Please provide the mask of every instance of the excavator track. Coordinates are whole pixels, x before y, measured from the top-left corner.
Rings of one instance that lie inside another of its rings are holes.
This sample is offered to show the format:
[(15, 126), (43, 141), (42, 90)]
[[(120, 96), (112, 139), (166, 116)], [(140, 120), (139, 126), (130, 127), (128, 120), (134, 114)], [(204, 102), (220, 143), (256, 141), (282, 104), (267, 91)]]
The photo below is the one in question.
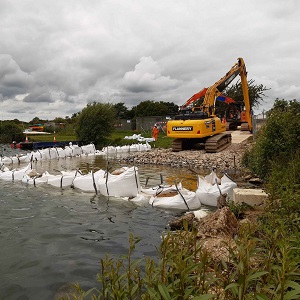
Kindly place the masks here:
[(231, 143), (232, 138), (230, 133), (221, 133), (216, 135), (215, 135), (206, 139), (199, 140), (191, 139), (184, 139), (180, 138), (176, 139), (172, 142), (172, 151), (175, 152), (179, 152), (179, 151), (195, 149), (196, 144), (202, 143), (206, 152), (213, 153), (221, 151), (230, 145)]
[(249, 131), (249, 127), (248, 123), (242, 123), (241, 126), (241, 131)]
[(183, 139), (177, 138), (179, 139), (175, 139), (172, 143), (172, 151), (174, 152), (178, 152), (183, 150)]
[(215, 153), (221, 151), (229, 146), (231, 143), (232, 138), (230, 133), (220, 133), (222, 134), (218, 134), (207, 139), (205, 143), (205, 151), (209, 153)]

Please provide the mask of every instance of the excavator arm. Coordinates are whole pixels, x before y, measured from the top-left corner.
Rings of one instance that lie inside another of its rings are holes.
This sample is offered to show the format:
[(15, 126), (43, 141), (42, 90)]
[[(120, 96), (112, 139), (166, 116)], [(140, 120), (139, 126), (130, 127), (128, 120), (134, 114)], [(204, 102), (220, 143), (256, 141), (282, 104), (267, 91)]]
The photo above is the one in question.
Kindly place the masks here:
[(187, 100), (185, 104), (180, 107), (180, 109), (183, 109), (187, 107), (196, 101), (200, 98), (205, 96), (207, 89), (208, 88), (203, 88), (202, 90), (195, 94)]
[[(208, 89), (209, 88), (203, 88), (202, 90), (195, 94), (186, 101), (180, 108), (180, 110), (182, 110), (188, 107), (192, 104), (198, 100), (202, 97), (204, 97)], [(218, 94), (220, 95), (215, 99), (227, 103), (234, 103), (235, 101), (233, 99), (222, 94)]]
[(238, 57), (238, 62), (234, 64), (230, 70), (220, 79), (213, 85), (208, 88), (205, 94), (205, 97), (202, 106), (204, 111), (210, 115), (215, 115), (215, 102), (218, 96), (220, 96), (222, 92), (236, 77), (236, 76), (240, 75), (241, 79), (243, 95), (244, 97), (244, 101), (246, 112), (246, 116), (250, 132), (252, 129), (252, 122), (250, 102), (249, 98), (248, 87), (246, 67), (243, 59)]
[(253, 131), (252, 116), (250, 102), (248, 88), (247, 76), (246, 67), (242, 58), (238, 58), (241, 62), (241, 72), (240, 72), (242, 88), (244, 100), (245, 107), (246, 119), (248, 123), (249, 131), (251, 132)]

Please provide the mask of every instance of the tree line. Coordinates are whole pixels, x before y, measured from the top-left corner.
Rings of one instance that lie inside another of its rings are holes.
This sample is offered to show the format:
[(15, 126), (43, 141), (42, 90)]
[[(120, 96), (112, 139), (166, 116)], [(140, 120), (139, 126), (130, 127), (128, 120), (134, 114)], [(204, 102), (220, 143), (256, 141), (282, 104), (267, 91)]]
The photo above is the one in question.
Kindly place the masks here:
[[(85, 142), (92, 142), (98, 145), (102, 145), (114, 130), (116, 120), (122, 119), (133, 120), (138, 117), (157, 116), (168, 116), (172, 117), (178, 113), (179, 106), (173, 102), (146, 100), (129, 109), (123, 102), (112, 104), (111, 103), (93, 102), (88, 104), (79, 112), (74, 113), (71, 117), (67, 116), (64, 118), (58, 117), (50, 121), (35, 117), (26, 125), (33, 124), (51, 124), (45, 127), (45, 131), (51, 132), (55, 131), (58, 133), (75, 133), (80, 141)], [(13, 141), (24, 140), (24, 136), (23, 132), (25, 123), (16, 119), (9, 121), (2, 121), (0, 128), (0, 142), (5, 143), (9, 143)], [(258, 107), (263, 99), (265, 91), (269, 89), (264, 86), (255, 84), (251, 79), (248, 83), (251, 107)], [(243, 104), (243, 95), (241, 83), (237, 82), (236, 84), (229, 87), (222, 93), (235, 100), (236, 103)], [(228, 105), (217, 100), (216, 105), (216, 114), (223, 117)], [(197, 100), (193, 105), (198, 106), (203, 101), (203, 97)], [(57, 126), (54, 124), (62, 124), (62, 126)], [(182, 102), (183, 105), (187, 99)]]

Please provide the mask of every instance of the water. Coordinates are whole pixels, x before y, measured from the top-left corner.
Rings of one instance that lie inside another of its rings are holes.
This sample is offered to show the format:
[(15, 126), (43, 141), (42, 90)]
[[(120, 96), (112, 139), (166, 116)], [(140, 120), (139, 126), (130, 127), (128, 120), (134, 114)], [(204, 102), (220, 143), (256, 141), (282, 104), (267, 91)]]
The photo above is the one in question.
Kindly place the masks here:
[[(100, 270), (100, 258), (104, 258), (106, 253), (115, 258), (127, 253), (129, 232), (142, 239), (134, 253), (134, 258), (145, 256), (157, 258), (157, 250), (168, 221), (180, 214), (175, 211), (166, 211), (154, 208), (147, 203), (139, 205), (117, 198), (109, 198), (68, 188), (62, 190), (45, 185), (41, 186), (27, 186), (19, 182), (6, 182), (0, 180), (0, 269), (0, 299), (53, 299), (60, 287), (68, 283), (77, 282), (85, 289), (97, 286), (96, 275)], [(139, 166), (140, 181), (143, 185), (149, 176), (149, 185), (154, 186), (160, 182), (160, 173), (168, 183), (182, 180), (184, 187), (196, 189), (196, 175), (187, 170), (148, 166)], [(106, 157), (101, 157), (80, 159), (76, 158), (61, 160), (37, 162), (35, 166), (38, 171), (46, 170), (54, 174), (57, 170), (78, 168), (87, 171), (106, 167)], [(116, 159), (109, 158), (112, 169), (125, 165)], [(12, 150), (6, 149), (6, 155), (10, 155)]]

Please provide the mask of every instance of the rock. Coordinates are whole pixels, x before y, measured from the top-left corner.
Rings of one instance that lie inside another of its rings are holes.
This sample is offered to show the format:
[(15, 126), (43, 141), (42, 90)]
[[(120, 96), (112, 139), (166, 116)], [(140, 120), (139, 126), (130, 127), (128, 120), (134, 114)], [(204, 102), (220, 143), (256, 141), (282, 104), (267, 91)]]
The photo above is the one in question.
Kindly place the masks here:
[(263, 181), (259, 178), (250, 178), (249, 181), (249, 183), (257, 185), (259, 185), (263, 184)]
[(235, 216), (229, 207), (223, 207), (222, 209), (218, 209), (213, 213), (202, 219), (201, 219), (198, 230), (199, 234), (222, 237), (226, 236), (233, 237), (238, 231), (239, 223)]
[(37, 171), (34, 169), (33, 169), (27, 174), (30, 178), (39, 177), (40, 176), (39, 172), (38, 174)]
[(227, 195), (229, 194), (225, 193), (220, 195), (219, 195), (217, 199), (217, 208), (220, 209), (226, 206), (227, 206)]
[(214, 166), (221, 170), (230, 169), (234, 169), (235, 172), (240, 170), (242, 157), (247, 145), (239, 144), (232, 144), (222, 151), (215, 153), (207, 153), (203, 150), (185, 151), (176, 152), (172, 152), (171, 149), (160, 149), (156, 148), (146, 152), (135, 152), (128, 155), (119, 160), (132, 163), (133, 161), (137, 164), (146, 164), (165, 165), (177, 168), (184, 167), (191, 167), (194, 169), (210, 169)]
[(189, 230), (192, 228), (197, 227), (199, 223), (199, 221), (195, 216), (193, 212), (192, 213), (188, 213), (183, 216), (179, 218), (169, 222), (169, 224), (170, 230), (174, 231), (177, 230), (182, 230), (184, 229), (184, 225), (186, 222)]
[(248, 175), (243, 178), (245, 181), (249, 181), (252, 177), (251, 175)]

